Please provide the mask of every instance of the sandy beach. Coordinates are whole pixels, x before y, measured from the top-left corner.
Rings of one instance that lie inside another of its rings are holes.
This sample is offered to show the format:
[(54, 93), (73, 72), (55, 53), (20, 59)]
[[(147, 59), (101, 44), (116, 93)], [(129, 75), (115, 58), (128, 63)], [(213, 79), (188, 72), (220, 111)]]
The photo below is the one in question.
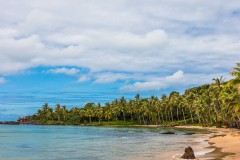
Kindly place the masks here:
[(210, 139), (209, 137), (208, 141), (210, 145), (209, 148), (214, 148), (214, 151), (213, 151), (202, 156), (196, 158), (203, 159), (223, 160), (236, 160), (240, 159), (240, 131), (239, 129), (225, 128), (205, 127), (187, 126), (176, 126), (179, 128), (194, 128), (211, 130), (213, 133), (210, 134)]

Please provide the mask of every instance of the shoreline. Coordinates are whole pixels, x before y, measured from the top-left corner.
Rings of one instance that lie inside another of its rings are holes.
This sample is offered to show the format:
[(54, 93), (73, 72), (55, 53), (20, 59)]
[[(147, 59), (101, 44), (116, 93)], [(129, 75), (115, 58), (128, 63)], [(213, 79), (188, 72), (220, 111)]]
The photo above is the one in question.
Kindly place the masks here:
[(190, 126), (177, 126), (175, 128), (197, 129), (202, 129), (211, 131), (212, 133), (209, 134), (209, 138), (205, 140), (208, 141), (209, 146), (204, 148), (207, 149), (213, 149), (213, 151), (211, 151), (202, 155), (196, 158), (202, 159), (206, 159), (213, 160), (217, 159), (228, 160), (238, 160), (236, 159), (240, 158), (240, 131), (239, 129), (229, 128), (218, 128), (210, 127)]

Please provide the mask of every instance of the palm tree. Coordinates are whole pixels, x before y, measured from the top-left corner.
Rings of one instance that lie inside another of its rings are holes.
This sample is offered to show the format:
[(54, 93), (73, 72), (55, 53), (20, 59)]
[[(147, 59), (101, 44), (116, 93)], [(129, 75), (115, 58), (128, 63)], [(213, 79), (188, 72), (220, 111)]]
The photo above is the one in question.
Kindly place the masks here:
[(139, 125), (140, 123), (141, 125), (141, 103), (142, 99), (139, 94), (136, 94), (134, 102), (134, 113), (136, 113)]
[(235, 78), (229, 81), (228, 84), (229, 85), (236, 85), (238, 89), (238, 93), (240, 94), (240, 84), (239, 86), (240, 82), (240, 63), (235, 64), (238, 66), (234, 67), (232, 72), (230, 72), (230, 75), (234, 76)]
[(98, 118), (98, 125), (102, 124), (101, 123), (101, 119), (103, 116), (103, 108), (102, 108), (100, 103), (98, 103), (95, 109), (95, 114)]
[(176, 108), (177, 119), (179, 122), (179, 106), (178, 108), (179, 102), (179, 92), (174, 91), (172, 92), (171, 92), (169, 97), (170, 107), (172, 122), (174, 118), (173, 117), (173, 109), (175, 112), (174, 108)]
[(164, 121), (169, 121), (170, 120), (168, 114), (168, 107), (169, 105), (167, 96), (164, 94), (163, 93), (161, 97), (162, 105), (163, 107), (165, 112), (165, 116), (166, 120)]
[(193, 117), (193, 113), (194, 107), (193, 109), (194, 105), (193, 107), (194, 103), (194, 98), (195, 94), (194, 94), (193, 90), (187, 90), (185, 91), (186, 97), (186, 99), (188, 103), (187, 105), (189, 110), (192, 122), (193, 125), (194, 123)]
[(94, 113), (93, 110), (95, 106), (95, 104), (93, 103), (87, 103), (84, 107), (86, 115), (89, 117), (89, 122), (91, 125), (92, 121), (92, 117), (94, 117)]
[(60, 121), (61, 111), (62, 110), (60, 104), (57, 104), (55, 109), (55, 113), (57, 114), (58, 123)]
[(124, 96), (122, 97), (121, 98), (119, 104), (121, 112), (122, 112), (124, 121), (125, 123), (125, 114), (126, 110), (125, 112), (126, 108), (126, 100)]
[[(216, 122), (220, 120), (222, 118), (223, 118), (220, 114), (220, 113), (223, 114), (222, 111), (220, 96), (221, 90), (222, 92), (223, 81), (223, 77), (219, 77), (221, 78), (215, 78), (213, 79), (214, 81), (210, 87), (211, 92), (213, 97), (214, 103), (214, 107), (216, 115)], [(223, 120), (225, 121), (224, 118)]]
[(164, 123), (163, 111), (163, 107), (161, 101), (162, 100), (158, 100), (156, 103), (156, 107), (155, 105), (156, 109), (155, 107), (158, 117), (158, 120), (160, 124), (161, 122)]
[(110, 104), (108, 101), (105, 105), (104, 110), (104, 115), (105, 119), (107, 119), (108, 123), (109, 121), (112, 117), (112, 113), (113, 115)]
[(48, 103), (45, 103), (42, 108), (42, 111), (44, 118), (45, 116), (46, 120), (50, 120), (48, 119), (52, 118), (52, 114), (53, 112), (52, 107), (51, 109), (48, 105)]
[(118, 99), (115, 99), (112, 103), (112, 105), (111, 103), (113, 113), (115, 116), (115, 120), (118, 121), (118, 115), (120, 114), (121, 110), (121, 109)]
[(62, 108), (62, 112), (63, 120), (66, 121), (68, 114), (68, 110), (65, 104), (64, 106), (63, 104)]
[(155, 96), (151, 96), (148, 100), (150, 112), (150, 115), (153, 123), (154, 121), (157, 126), (158, 124), (159, 118), (159, 114), (158, 114), (156, 109), (158, 100), (159, 99)]
[(229, 87), (224, 87), (220, 95), (220, 98), (222, 101), (223, 106), (225, 115), (223, 116), (228, 117), (231, 119), (234, 119), (236, 117), (240, 122), (240, 95), (238, 93), (237, 88), (236, 88), (233, 86)]
[(131, 100), (127, 103), (126, 108), (127, 106), (126, 110), (127, 108), (127, 113), (130, 113), (131, 119), (132, 124), (133, 122), (133, 113), (135, 108), (133, 107), (135, 107), (134, 102), (134, 100)]
[(144, 123), (145, 126), (147, 123), (147, 119), (144, 118), (148, 118), (150, 111), (149, 110), (148, 103), (147, 99), (143, 99), (142, 101), (141, 110), (142, 115), (142, 119)]
[(185, 123), (186, 124), (187, 124), (185, 116), (185, 109), (184, 109), (186, 105), (186, 100), (184, 96), (180, 96), (179, 99), (179, 105), (178, 106), (182, 113), (183, 119)]

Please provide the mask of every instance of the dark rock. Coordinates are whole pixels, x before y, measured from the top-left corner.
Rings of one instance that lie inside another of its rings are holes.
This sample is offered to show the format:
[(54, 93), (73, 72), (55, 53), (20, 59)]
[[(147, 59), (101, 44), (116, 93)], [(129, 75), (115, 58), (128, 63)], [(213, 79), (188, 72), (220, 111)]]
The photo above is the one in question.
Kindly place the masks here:
[(189, 132), (187, 133), (183, 134), (185, 135), (192, 135), (196, 133), (193, 132)]
[(196, 159), (196, 157), (195, 157), (193, 149), (189, 146), (186, 148), (185, 147), (185, 152), (182, 156), (181, 158), (184, 159)]
[(168, 131), (166, 132), (160, 133), (163, 134), (176, 134), (174, 132)]

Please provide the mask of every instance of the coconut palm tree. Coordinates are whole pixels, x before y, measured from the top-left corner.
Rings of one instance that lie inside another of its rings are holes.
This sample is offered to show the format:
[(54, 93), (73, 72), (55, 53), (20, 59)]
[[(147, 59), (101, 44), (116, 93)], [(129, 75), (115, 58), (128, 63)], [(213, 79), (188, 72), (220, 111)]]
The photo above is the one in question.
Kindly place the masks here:
[(126, 100), (124, 96), (122, 98), (121, 96), (119, 103), (120, 109), (123, 115), (123, 119), (125, 123), (125, 116), (126, 112), (125, 114), (126, 110)]
[(107, 119), (108, 123), (109, 121), (112, 117), (113, 114), (110, 103), (108, 101), (105, 105), (104, 110), (104, 115), (105, 119)]
[[(213, 100), (214, 107), (216, 115), (216, 122), (222, 119), (223, 118), (225, 117), (222, 117), (223, 113), (222, 114), (222, 109), (220, 97), (220, 94), (222, 90), (223, 84), (223, 77), (219, 77), (221, 78), (216, 78), (212, 79), (214, 80), (214, 84), (213, 82), (210, 87), (211, 93)], [(224, 118), (223, 121), (225, 121)]]
[(94, 110), (95, 104), (93, 103), (87, 103), (84, 107), (86, 115), (89, 117), (89, 122), (91, 125), (92, 121), (92, 117), (94, 117)]
[(194, 100), (195, 96), (194, 89), (190, 90), (186, 90), (185, 92), (187, 103), (188, 103), (187, 106), (189, 110), (192, 122), (193, 125), (194, 123), (193, 117), (194, 107)]
[(60, 104), (56, 104), (55, 110), (55, 114), (56, 112), (58, 122), (60, 122), (60, 118), (62, 110), (62, 109)]
[(62, 111), (63, 121), (66, 121), (68, 117), (68, 112), (69, 112), (66, 106), (67, 105), (63, 105), (62, 107)]
[(165, 119), (166, 117), (165, 121), (170, 121), (170, 118), (168, 114), (168, 108), (169, 104), (168, 97), (167, 98), (166, 94), (162, 94), (161, 98), (162, 106), (164, 110), (165, 114)]
[(42, 108), (42, 112), (45, 119), (47, 120), (52, 119), (52, 116), (53, 112), (52, 108), (49, 107), (48, 103), (45, 103)]
[(102, 124), (101, 123), (101, 119), (103, 116), (103, 108), (102, 108), (100, 103), (98, 103), (95, 109), (95, 114), (98, 118), (98, 125)]
[(126, 107), (127, 113), (129, 113), (131, 117), (131, 121), (133, 124), (134, 119), (133, 121), (133, 114), (135, 109), (134, 106), (135, 108), (134, 102), (136, 101), (133, 100), (131, 100), (127, 103)]
[(185, 96), (183, 95), (184, 96), (180, 96), (179, 99), (179, 105), (178, 106), (182, 113), (183, 119), (185, 123), (186, 124), (187, 124), (185, 116), (185, 109), (187, 101), (186, 100)]
[(156, 112), (157, 112), (158, 118), (159, 123), (164, 123), (163, 111), (163, 107), (161, 101), (162, 100), (157, 100), (155, 108)]
[(158, 97), (156, 96), (151, 96), (148, 100), (149, 103), (150, 115), (153, 123), (154, 121), (157, 126), (159, 120), (159, 116), (157, 115), (159, 115), (157, 111), (157, 107), (158, 103), (157, 105), (158, 99)]
[(121, 107), (119, 103), (118, 99), (116, 99), (112, 102), (111, 107), (112, 105), (112, 111), (115, 116), (115, 120), (118, 121), (118, 117), (121, 111)]
[(231, 85), (237, 85), (238, 91), (239, 94), (240, 92), (240, 84), (239, 86), (240, 82), (240, 63), (235, 64), (238, 66), (234, 67), (232, 72), (230, 72), (230, 75), (234, 76), (235, 78), (229, 81), (228, 84)]

